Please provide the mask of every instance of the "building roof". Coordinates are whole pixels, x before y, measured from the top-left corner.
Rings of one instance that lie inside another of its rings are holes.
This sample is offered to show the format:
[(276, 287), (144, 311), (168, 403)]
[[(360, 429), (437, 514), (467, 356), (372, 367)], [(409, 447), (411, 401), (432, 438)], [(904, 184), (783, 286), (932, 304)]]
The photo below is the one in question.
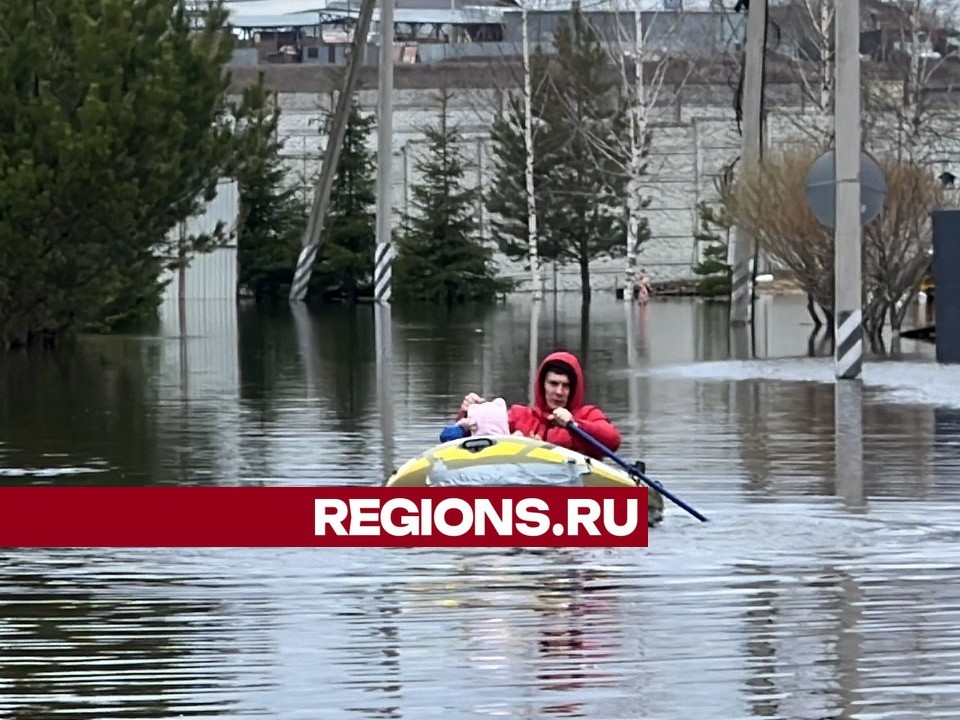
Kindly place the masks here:
[[(229, 24), (239, 28), (256, 28), (312, 26), (340, 17), (356, 17), (359, 12), (359, 0), (348, 5), (344, 0), (232, 0), (224, 3), (230, 13)], [(394, 11), (395, 23), (449, 24), (460, 25), (482, 23), (496, 23), (501, 21), (504, 7), (492, 5), (473, 5), (456, 8), (423, 8), (397, 7)], [(380, 9), (375, 7), (373, 14), (373, 23), (379, 22)]]

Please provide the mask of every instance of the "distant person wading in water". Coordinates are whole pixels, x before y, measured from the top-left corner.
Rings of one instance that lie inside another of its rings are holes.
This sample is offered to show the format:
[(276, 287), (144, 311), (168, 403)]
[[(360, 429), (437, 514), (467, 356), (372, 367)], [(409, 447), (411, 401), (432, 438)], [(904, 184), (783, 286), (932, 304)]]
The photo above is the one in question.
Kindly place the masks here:
[(646, 272), (645, 268), (641, 268), (634, 288), (634, 298), (641, 304), (647, 304), (652, 293), (652, 288), (650, 280)]

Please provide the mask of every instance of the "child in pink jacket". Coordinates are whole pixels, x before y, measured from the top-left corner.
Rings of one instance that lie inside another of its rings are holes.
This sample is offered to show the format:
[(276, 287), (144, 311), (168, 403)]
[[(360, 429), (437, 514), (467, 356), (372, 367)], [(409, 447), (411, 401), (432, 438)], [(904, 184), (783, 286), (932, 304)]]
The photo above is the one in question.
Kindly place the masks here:
[(505, 401), (501, 398), (496, 398), (492, 401), (471, 405), (468, 409), (465, 417), (453, 424), (445, 427), (439, 436), (442, 443), (472, 435), (509, 435), (508, 413)]

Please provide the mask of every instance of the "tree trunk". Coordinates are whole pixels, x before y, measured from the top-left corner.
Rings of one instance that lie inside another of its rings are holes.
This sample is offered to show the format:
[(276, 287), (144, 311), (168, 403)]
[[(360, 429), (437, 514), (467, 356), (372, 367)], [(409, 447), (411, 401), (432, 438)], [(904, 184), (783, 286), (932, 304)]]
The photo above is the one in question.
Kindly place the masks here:
[(827, 331), (827, 336), (831, 337), (835, 334), (834, 321), (834, 315), (832, 311), (825, 308), (821, 306), (821, 310), (824, 314), (825, 320), (825, 324)]
[(819, 334), (819, 328), (814, 328), (816, 329), (812, 330), (808, 338), (807, 353), (809, 357), (816, 357), (817, 351), (817, 341)]
[(589, 267), (590, 257), (586, 247), (586, 243), (581, 240), (580, 265), (580, 270), (582, 294), (582, 300), (585, 305), (591, 303), (592, 292), (590, 284), (590, 272)]
[(817, 334), (821, 328), (823, 324), (816, 312), (814, 300), (811, 293), (807, 293), (807, 310), (813, 321), (814, 325), (813, 337)]
[(639, 225), (640, 221), (642, 176), (642, 150), (647, 131), (647, 119), (643, 69), (644, 53), (644, 38), (641, 19), (643, 15), (634, 8), (634, 61), (635, 75), (634, 102), (630, 114), (629, 132), (630, 150), (627, 190), (627, 209), (628, 219), (624, 294), (623, 298), (625, 302), (633, 302), (636, 283), (636, 273)]
[(585, 368), (589, 363), (590, 341), (589, 337), (590, 323), (590, 303), (588, 299), (584, 299), (581, 306), (580, 346), (580, 361)]

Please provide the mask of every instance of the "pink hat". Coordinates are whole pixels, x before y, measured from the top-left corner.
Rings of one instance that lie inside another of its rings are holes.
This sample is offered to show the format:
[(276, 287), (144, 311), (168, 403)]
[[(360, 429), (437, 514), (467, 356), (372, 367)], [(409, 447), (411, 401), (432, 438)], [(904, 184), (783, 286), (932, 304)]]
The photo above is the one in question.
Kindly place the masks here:
[(509, 435), (509, 427), (506, 403), (502, 398), (496, 398), (491, 401), (470, 405), (467, 410), (467, 417), (477, 422), (477, 429), (474, 435)]

